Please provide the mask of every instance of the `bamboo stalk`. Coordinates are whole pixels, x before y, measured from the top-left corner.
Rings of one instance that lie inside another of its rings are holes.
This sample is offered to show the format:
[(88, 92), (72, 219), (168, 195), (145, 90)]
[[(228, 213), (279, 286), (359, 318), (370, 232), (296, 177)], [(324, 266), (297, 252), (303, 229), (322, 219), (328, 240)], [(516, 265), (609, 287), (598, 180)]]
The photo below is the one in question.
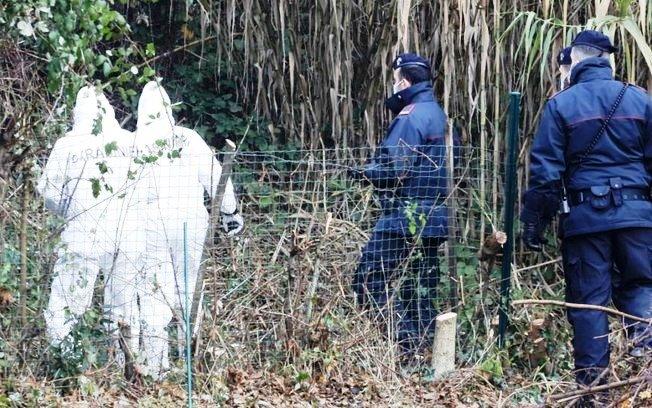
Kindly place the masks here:
[[(492, 194), (492, 207), (493, 219), (497, 221), (499, 219), (498, 200), (499, 195), (498, 186), (498, 180), (500, 172), (500, 162), (502, 161), (497, 159), (500, 151), (500, 126), (498, 126), (500, 119), (500, 100), (501, 92), (500, 87), (501, 73), (501, 53), (502, 47), (497, 35), (495, 35), (495, 40), (494, 45), (495, 49), (494, 62), (494, 81), (493, 88), (494, 92), (493, 109), (493, 122), (494, 126), (493, 149)], [(500, 0), (494, 0), (494, 31), (499, 26), (500, 18)]]

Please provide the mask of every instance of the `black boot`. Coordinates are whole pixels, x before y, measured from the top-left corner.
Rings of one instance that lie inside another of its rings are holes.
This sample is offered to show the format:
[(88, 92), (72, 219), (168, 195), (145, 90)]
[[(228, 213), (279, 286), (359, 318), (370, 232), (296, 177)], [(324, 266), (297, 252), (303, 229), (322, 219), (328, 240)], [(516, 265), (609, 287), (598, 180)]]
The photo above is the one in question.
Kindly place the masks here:
[(577, 408), (591, 408), (598, 407), (595, 403), (595, 401), (592, 395), (585, 395), (587, 396), (583, 396), (575, 403), (574, 407)]
[(601, 393), (596, 393), (582, 396), (574, 405), (575, 408), (598, 408), (605, 407), (612, 402), (609, 397), (609, 394), (605, 392), (599, 392)]
[[(588, 367), (586, 368), (576, 370), (576, 380), (579, 385), (583, 387), (594, 387), (606, 384), (608, 377), (608, 373), (602, 374), (607, 367)], [(609, 393), (605, 391), (603, 392), (598, 392), (583, 396), (576, 402), (575, 406), (579, 408), (583, 408), (602, 407), (607, 405), (609, 401)]]

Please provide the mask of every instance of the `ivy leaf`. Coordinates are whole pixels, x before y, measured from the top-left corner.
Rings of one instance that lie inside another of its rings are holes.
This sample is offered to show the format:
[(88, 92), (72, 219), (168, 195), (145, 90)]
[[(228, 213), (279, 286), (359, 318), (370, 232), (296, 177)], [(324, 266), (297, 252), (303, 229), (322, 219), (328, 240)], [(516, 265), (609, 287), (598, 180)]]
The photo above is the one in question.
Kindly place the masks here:
[(105, 148), (105, 152), (107, 156), (117, 150), (117, 143), (116, 141), (112, 141), (112, 142), (106, 144), (104, 148)]
[(92, 193), (94, 198), (97, 198), (100, 194), (101, 189), (100, 180), (96, 178), (92, 178), (90, 179), (92, 186)]
[(108, 167), (105, 161), (101, 161), (103, 162), (98, 162), (96, 163), (98, 167), (101, 174), (104, 174), (108, 172)]
[(92, 133), (95, 136), (99, 135), (102, 131), (103, 128), (102, 119), (101, 115), (97, 115), (99, 116), (95, 118), (93, 122)]
[(143, 78), (149, 78), (154, 76), (156, 72), (155, 70), (149, 67), (145, 67), (143, 70)]
[(151, 57), (155, 56), (156, 53), (154, 44), (152, 43), (148, 43), (146, 46), (146, 48), (145, 53), (147, 57)]
[(110, 75), (111, 71), (111, 64), (108, 62), (104, 62), (102, 65), (103, 74), (106, 78), (107, 77)]

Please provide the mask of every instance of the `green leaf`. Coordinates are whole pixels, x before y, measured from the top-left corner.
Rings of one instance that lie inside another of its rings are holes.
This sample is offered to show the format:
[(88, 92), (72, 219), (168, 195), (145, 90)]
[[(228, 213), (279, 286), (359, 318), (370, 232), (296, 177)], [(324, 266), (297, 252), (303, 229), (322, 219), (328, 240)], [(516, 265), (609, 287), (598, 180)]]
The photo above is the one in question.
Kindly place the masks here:
[(261, 196), (258, 203), (260, 208), (266, 208), (272, 205), (273, 203), (273, 201), (271, 197), (269, 196)]
[(112, 141), (112, 142), (106, 144), (104, 148), (107, 156), (117, 150), (117, 143), (116, 141)]
[(148, 43), (146, 46), (146, 48), (145, 53), (147, 57), (152, 57), (156, 55), (155, 46), (153, 43)]
[(310, 375), (306, 372), (304, 371), (302, 371), (298, 373), (296, 377), (296, 381), (297, 383), (309, 380), (310, 379)]
[(652, 50), (645, 37), (641, 32), (640, 29), (636, 23), (631, 17), (628, 17), (623, 20), (622, 25), (629, 33), (633, 37), (635, 41), (638, 46), (638, 49), (642, 55), (651, 73), (652, 71)]
[(91, 181), (92, 189), (92, 193), (94, 198), (96, 198), (100, 195), (101, 187), (100, 180), (96, 178), (91, 178), (90, 181)]
[(501, 361), (497, 358), (490, 358), (486, 360), (481, 364), (481, 370), (491, 374), (495, 377), (499, 377), (499, 378), (503, 376), (503, 369)]
[(102, 68), (104, 76), (107, 77), (110, 75), (111, 70), (111, 66), (110, 62), (107, 61), (102, 64)]
[(109, 170), (107, 165), (105, 161), (101, 161), (103, 162), (98, 162), (96, 163), (99, 169), (101, 174), (104, 174), (108, 172)]
[(541, 48), (542, 56), (540, 66), (540, 75), (543, 79), (544, 75), (544, 69), (549, 66), (548, 57), (549, 52), (551, 48), (552, 41), (555, 30), (551, 27), (547, 32), (545, 39), (541, 44)]
[(145, 163), (153, 163), (157, 161), (159, 157), (160, 156), (154, 155), (146, 155), (142, 157), (142, 158)]
[(93, 120), (92, 134), (96, 136), (100, 134), (101, 133), (103, 128), (102, 117), (103, 116), (99, 115)]
[(155, 75), (155, 70), (150, 67), (145, 67), (143, 70), (143, 78), (147, 79)]
[(530, 28), (532, 25), (536, 16), (535, 12), (526, 12), (519, 15), (514, 21), (508, 28), (508, 31), (512, 29), (518, 19), (523, 16), (527, 16), (525, 26), (522, 32), (523, 34), (522, 36), (515, 54), (518, 55), (521, 48), (525, 47), (527, 53), (527, 47), (529, 47), (531, 36), (530, 34), (532, 30)]

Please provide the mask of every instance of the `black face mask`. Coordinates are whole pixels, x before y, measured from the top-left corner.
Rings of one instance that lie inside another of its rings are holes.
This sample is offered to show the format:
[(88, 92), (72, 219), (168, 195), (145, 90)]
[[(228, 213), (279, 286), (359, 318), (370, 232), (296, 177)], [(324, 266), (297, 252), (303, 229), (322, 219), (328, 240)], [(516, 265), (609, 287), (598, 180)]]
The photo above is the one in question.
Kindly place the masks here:
[(401, 95), (403, 91), (394, 94), (385, 101), (385, 105), (394, 115), (398, 115), (401, 111), (407, 104), (404, 97)]

